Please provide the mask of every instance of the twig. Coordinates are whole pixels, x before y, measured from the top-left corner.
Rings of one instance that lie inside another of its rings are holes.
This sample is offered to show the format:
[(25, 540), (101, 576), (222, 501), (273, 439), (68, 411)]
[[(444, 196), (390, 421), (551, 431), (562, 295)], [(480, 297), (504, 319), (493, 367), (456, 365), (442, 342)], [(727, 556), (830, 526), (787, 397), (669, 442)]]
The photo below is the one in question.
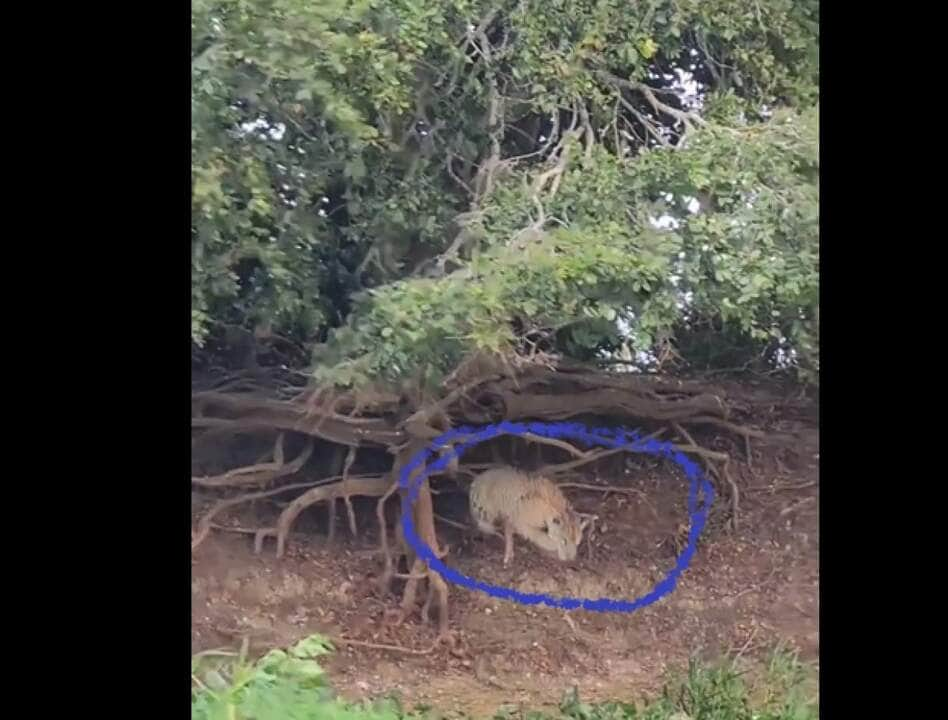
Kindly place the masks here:
[(422, 580), (428, 578), (428, 572), (426, 572), (417, 574), (413, 573), (393, 573), (391, 577), (398, 579), (411, 580)]
[(740, 659), (743, 654), (747, 651), (756, 635), (759, 629), (759, 625), (755, 625), (749, 637), (740, 650), (736, 655), (734, 659), (736, 660)]
[(557, 483), (560, 488), (573, 488), (606, 493), (635, 494), (639, 496), (651, 510), (657, 519), (658, 514), (655, 508), (648, 499), (647, 495), (643, 492), (635, 488), (621, 487), (609, 485), (602, 485), (582, 483)]
[(781, 491), (800, 490), (810, 488), (818, 485), (818, 481), (807, 482), (798, 484), (790, 484), (778, 485), (772, 488), (772, 491), (777, 492)]
[[(350, 529), (353, 538), (358, 537), (356, 518), (351, 498), (348, 493), (343, 493), (343, 499), (347, 510)], [(342, 484), (344, 491), (348, 483), (350, 469), (355, 460), (357, 450), (357, 446), (350, 446), (343, 470), (343, 475)]]
[(726, 453), (710, 450), (696, 444), (686, 445), (672, 444), (673, 448), (682, 452), (690, 453), (721, 462), (727, 461), (729, 457)]
[(256, 528), (246, 528), (238, 526), (232, 526), (222, 525), (215, 523), (211, 523), (210, 527), (213, 529), (225, 532), (229, 532), (233, 533), (255, 535), (258, 529)]
[(239, 653), (225, 648), (219, 648), (215, 649), (210, 649), (198, 652), (192, 655), (192, 660), (203, 657), (235, 657), (239, 656)]
[(309, 488), (331, 482), (331, 478), (315, 482), (293, 484), (270, 490), (246, 494), (218, 502), (199, 521), (197, 534), (192, 540), (192, 552), (206, 538), (211, 528), (213, 518), (219, 513), (227, 508), (244, 502), (267, 497), (294, 489)]
[(456, 174), (453, 168), (453, 161), (456, 159), (462, 159), (454, 153), (449, 150), (446, 155), (446, 170), (449, 175), (471, 198), (475, 197), (475, 192), (467, 183)]
[(690, 424), (711, 424), (747, 438), (764, 439), (765, 436), (763, 432), (727, 421), (722, 419), (705, 416), (695, 416), (697, 417), (687, 419)]
[[(586, 453), (585, 457), (575, 460), (555, 465), (551, 465), (543, 468), (543, 472), (550, 475), (559, 474), (573, 469), (582, 465), (590, 463), (621, 452), (631, 452), (631, 450), (624, 448), (614, 448), (605, 450)], [(668, 431), (667, 428), (662, 428), (641, 439), (644, 441), (656, 438)]]
[(784, 509), (779, 513), (779, 517), (784, 517), (787, 515), (816, 500), (816, 496), (810, 496)]
[(620, 103), (631, 113), (632, 113), (649, 135), (650, 135), (661, 145), (666, 147), (670, 145), (669, 141), (665, 137), (660, 134), (654, 124), (622, 96), (620, 91), (617, 96)]
[[(699, 447), (688, 431), (679, 423), (672, 423), (673, 428), (686, 440), (695, 447), (690, 452), (719, 460), (722, 464), (720, 470), (715, 473), (724, 479), (729, 485), (731, 492), (732, 517), (731, 518), (732, 527), (736, 532), (739, 522), (739, 489), (729, 472), (728, 466), (730, 458), (726, 453), (721, 453), (705, 450)], [(710, 464), (706, 463), (707, 470), (712, 471)]]
[(435, 650), (440, 643), (437, 640), (427, 648), (419, 650), (420, 649), (407, 648), (397, 645), (381, 644), (344, 638), (331, 638), (331, 641), (338, 644), (363, 647), (374, 649), (393, 651), (413, 655), (424, 655), (429, 654)]
[(444, 523), (463, 530), (472, 530), (469, 526), (463, 524), (449, 519), (435, 513), (432, 513), (434, 517)]
[(656, 112), (661, 112), (681, 122), (689, 129), (694, 125), (703, 126), (708, 125), (707, 121), (696, 114), (682, 111), (668, 105), (658, 99), (653, 88), (641, 82), (622, 78), (605, 71), (597, 71), (597, 75), (608, 83), (616, 87), (629, 89), (639, 93), (646, 99)]
[(595, 142), (595, 135), (589, 115), (588, 111), (584, 103), (579, 105), (579, 111), (585, 136), (584, 156), (587, 160), (591, 158)]
[(612, 493), (638, 494), (643, 495), (642, 491), (634, 488), (621, 487), (610, 485), (603, 485), (584, 483), (578, 483), (569, 482), (565, 483), (557, 483), (560, 488), (571, 488), (587, 490), (599, 492)]
[(291, 463), (284, 463), (283, 450), (283, 433), (278, 436), (274, 451), (274, 463), (263, 463), (233, 469), (220, 475), (209, 477), (191, 477), (192, 483), (205, 487), (222, 487), (243, 485), (262, 484), (298, 472), (310, 457), (313, 451), (313, 443), (309, 441), (303, 451)]
[(281, 514), (275, 528), (261, 528), (256, 535), (254, 544), (256, 555), (262, 551), (263, 541), (268, 537), (277, 537), (277, 557), (282, 558), (285, 551), (285, 544), (290, 528), (298, 515), (308, 506), (326, 500), (334, 500), (344, 494), (362, 496), (379, 496), (384, 494), (389, 488), (387, 477), (380, 475), (366, 475), (362, 476), (350, 476), (344, 490), (341, 483), (328, 487), (314, 487), (293, 500)]
[(383, 556), (383, 571), (381, 585), (384, 592), (387, 593), (390, 588), (390, 582), (393, 571), (393, 563), (390, 551), (388, 545), (388, 532), (384, 509), (386, 503), (399, 487), (399, 481), (396, 477), (387, 490), (378, 500), (376, 506), (376, 516), (379, 527), (379, 550)]
[(194, 673), (191, 673), (192, 682), (198, 685), (201, 690), (210, 693), (213, 697), (217, 698), (218, 696), (212, 691), (208, 688), (206, 684), (202, 682), (198, 676)]
[(529, 441), (552, 446), (557, 447), (564, 450), (575, 457), (582, 459), (588, 457), (588, 453), (584, 452), (565, 442), (557, 439), (540, 436), (530, 433), (523, 433), (519, 436)]
[[(569, 156), (569, 140), (580, 135), (583, 132), (572, 127), (564, 134), (558, 145), (562, 149), (555, 165), (551, 168), (539, 174), (531, 184), (530, 194), (532, 198), (537, 198), (545, 190), (548, 183), (550, 183), (548, 198), (555, 196), (559, 186), (560, 179), (567, 165)], [(574, 116), (573, 127), (576, 123), (576, 116)]]
[(523, 155), (515, 156), (508, 158), (507, 162), (514, 163), (540, 155), (545, 155), (549, 150), (558, 133), (560, 121), (558, 112), (553, 115), (553, 123), (546, 140), (542, 146), (537, 150)]

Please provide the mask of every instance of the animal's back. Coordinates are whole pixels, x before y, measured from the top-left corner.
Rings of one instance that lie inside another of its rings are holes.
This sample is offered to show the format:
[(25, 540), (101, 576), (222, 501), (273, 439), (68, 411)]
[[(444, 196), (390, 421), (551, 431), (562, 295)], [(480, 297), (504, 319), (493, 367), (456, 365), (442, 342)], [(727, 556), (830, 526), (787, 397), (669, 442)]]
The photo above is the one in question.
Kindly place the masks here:
[(545, 552), (554, 554), (562, 561), (573, 561), (586, 524), (573, 509), (558, 486), (546, 477), (528, 474), (508, 467), (491, 470), (481, 474), (472, 481), (469, 493), (471, 513), (479, 529), (486, 533), (496, 533), (498, 524), (502, 526), (505, 543), (504, 566), (508, 566), (513, 556), (513, 534), (517, 533)]
[(518, 526), (564, 513), (568, 510), (568, 502), (555, 484), (543, 477), (533, 476), (513, 468), (498, 468), (484, 472), (472, 481), (469, 494), (472, 515), (482, 531), (489, 532), (500, 520), (507, 520)]

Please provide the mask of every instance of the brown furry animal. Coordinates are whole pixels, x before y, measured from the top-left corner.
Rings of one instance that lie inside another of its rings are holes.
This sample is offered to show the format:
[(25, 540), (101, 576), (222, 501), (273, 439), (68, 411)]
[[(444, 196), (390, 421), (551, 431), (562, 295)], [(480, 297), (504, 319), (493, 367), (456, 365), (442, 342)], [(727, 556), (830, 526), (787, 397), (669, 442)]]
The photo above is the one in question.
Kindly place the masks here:
[(588, 519), (582, 519), (575, 511), (557, 485), (543, 476), (526, 473), (510, 467), (487, 470), (472, 481), (469, 492), (471, 514), (479, 529), (486, 534), (498, 534), (497, 525), (502, 526), (505, 543), (504, 567), (508, 567), (513, 557), (513, 537), (515, 533), (547, 553), (555, 556), (562, 561), (574, 561)]

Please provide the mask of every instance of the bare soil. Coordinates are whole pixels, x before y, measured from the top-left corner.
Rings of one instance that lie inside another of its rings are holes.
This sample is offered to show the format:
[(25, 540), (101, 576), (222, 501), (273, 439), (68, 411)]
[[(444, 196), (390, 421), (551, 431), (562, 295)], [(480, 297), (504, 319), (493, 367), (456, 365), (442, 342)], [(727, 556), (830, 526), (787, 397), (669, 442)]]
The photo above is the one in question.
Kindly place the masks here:
[[(740, 524), (736, 532), (712, 518), (690, 565), (671, 594), (632, 614), (555, 610), (541, 606), (527, 607), (452, 585), (450, 620), (459, 642), (453, 651), (444, 645), (426, 654), (409, 654), (342, 643), (327, 664), (335, 686), (343, 696), (355, 698), (396, 690), (410, 706), (418, 703), (477, 714), (490, 713), (507, 702), (539, 708), (559, 698), (563, 690), (576, 684), (583, 699), (633, 698), (657, 692), (667, 670), (683, 666), (691, 655), (711, 659), (729, 652), (751, 661), (763, 658), (778, 642), (799, 650), (803, 659), (816, 660), (819, 648), (818, 601), (818, 431), (809, 423), (783, 424), (800, 439), (790, 447), (755, 447), (753, 469), (742, 462), (731, 466), (742, 492)], [(358, 505), (359, 537), (351, 537), (343, 514), (333, 544), (326, 541), (326, 508), (307, 509), (293, 528), (286, 557), (276, 561), (271, 544), (255, 556), (250, 535), (217, 530), (195, 551), (192, 561), (192, 650), (235, 645), (246, 636), (256, 650), (285, 645), (316, 631), (338, 638), (425, 650), (436, 635), (435, 623), (423, 624), (417, 613), (396, 628), (385, 622), (384, 613), (398, 607), (399, 596), (380, 597), (374, 582), (380, 571), (373, 501)], [(638, 455), (627, 459), (616, 470), (570, 478), (571, 482), (604, 483), (637, 491), (611, 494), (568, 488), (567, 493), (580, 511), (597, 513), (599, 520), (571, 565), (549, 559), (518, 538), (511, 568), (502, 569), (503, 541), (439, 523), (439, 535), (451, 550), (445, 561), (466, 575), (524, 591), (592, 598), (636, 598), (648, 592), (673, 567), (687, 521), (687, 482), (675, 464)], [(266, 525), (279, 508), (261, 504), (220, 522), (245, 527)], [(436, 513), (464, 522), (465, 497), (444, 492), (436, 498)], [(195, 495), (194, 512), (198, 515), (210, 500)]]

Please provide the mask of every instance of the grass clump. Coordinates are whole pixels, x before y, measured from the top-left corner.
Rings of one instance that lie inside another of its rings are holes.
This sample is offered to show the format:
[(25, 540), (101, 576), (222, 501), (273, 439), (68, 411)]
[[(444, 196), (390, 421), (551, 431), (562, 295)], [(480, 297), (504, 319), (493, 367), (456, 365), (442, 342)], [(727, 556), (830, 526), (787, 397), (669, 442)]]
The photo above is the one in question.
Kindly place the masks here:
[[(335, 697), (319, 659), (334, 650), (329, 640), (315, 634), (286, 649), (274, 649), (256, 661), (248, 660), (246, 643), (239, 652), (206, 652), (192, 659), (192, 720), (438, 720), (444, 716), (429, 707), (406, 711), (395, 696), (352, 704)], [(639, 704), (628, 701), (584, 703), (575, 688), (565, 693), (556, 711), (512, 709), (498, 711), (492, 720), (817, 720), (819, 715), (813, 670), (800, 662), (794, 654), (778, 649), (761, 672), (741, 672), (733, 661), (712, 666), (692, 661), (686, 672), (672, 679), (659, 697)]]

